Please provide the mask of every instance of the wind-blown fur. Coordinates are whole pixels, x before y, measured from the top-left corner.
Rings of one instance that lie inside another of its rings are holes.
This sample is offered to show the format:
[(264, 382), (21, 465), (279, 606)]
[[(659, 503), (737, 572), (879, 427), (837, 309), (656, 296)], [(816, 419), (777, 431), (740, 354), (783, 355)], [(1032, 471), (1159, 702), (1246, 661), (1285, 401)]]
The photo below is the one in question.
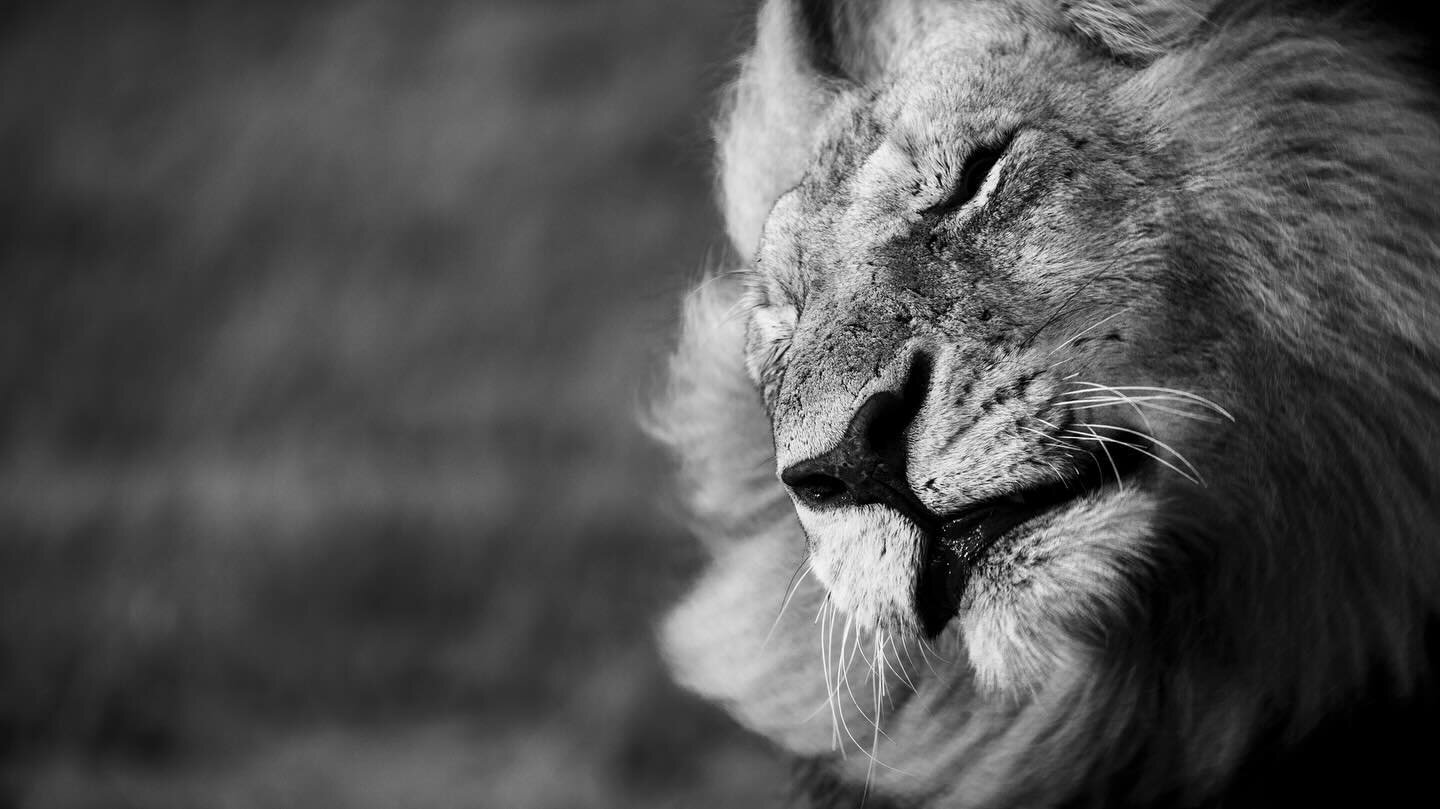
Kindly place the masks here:
[[(731, 237), (754, 264), (705, 282), (690, 296), (657, 431), (681, 459), (696, 531), (715, 555), (705, 575), (667, 622), (662, 639), (678, 680), (872, 801), (941, 806), (1300, 804), (1309, 794), (1357, 799), (1428, 782), (1435, 746), (1417, 748), (1394, 723), (1435, 721), (1432, 635), (1440, 607), (1440, 97), (1413, 61), (1415, 43), (1365, 14), (1282, 4), (1112, 0), (943, 0), (865, 4), (770, 0), (719, 129), (722, 195)], [(822, 511), (788, 495), (775, 473), (833, 447), (862, 401), (914, 379), (924, 363), (928, 388), (904, 436), (908, 484), (925, 508), (942, 515), (1110, 460), (1114, 480), (1002, 539), (976, 562), (954, 619), (934, 641), (920, 637), (914, 596), (928, 541), (907, 518), (880, 504)], [(968, 199), (954, 197), (974, 153), (1000, 155)], [(1142, 472), (1124, 477), (1108, 451), (1127, 441), (1149, 455)]]

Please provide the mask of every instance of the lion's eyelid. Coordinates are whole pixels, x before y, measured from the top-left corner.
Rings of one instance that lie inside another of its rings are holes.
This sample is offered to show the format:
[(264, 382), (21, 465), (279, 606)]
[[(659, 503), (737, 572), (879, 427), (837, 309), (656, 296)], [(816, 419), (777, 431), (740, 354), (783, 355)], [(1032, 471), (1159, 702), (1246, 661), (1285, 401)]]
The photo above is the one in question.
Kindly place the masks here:
[(922, 214), (928, 216), (943, 216), (960, 209), (979, 196), (997, 169), (1008, 156), (1015, 139), (1014, 133), (1010, 133), (992, 145), (982, 143), (973, 148), (966, 157), (958, 176), (948, 195), (941, 201), (925, 209)]

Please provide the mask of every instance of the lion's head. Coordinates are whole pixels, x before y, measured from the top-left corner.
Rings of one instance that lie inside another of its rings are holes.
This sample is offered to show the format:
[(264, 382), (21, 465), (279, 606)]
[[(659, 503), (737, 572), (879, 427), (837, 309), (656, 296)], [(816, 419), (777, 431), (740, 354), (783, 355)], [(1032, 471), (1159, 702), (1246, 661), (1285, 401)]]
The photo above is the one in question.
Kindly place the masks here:
[(798, 754), (861, 751), (836, 764), (841, 780), (866, 780), (880, 794), (947, 805), (1051, 804), (1086, 794), (1133, 802), (1172, 796), (1191, 803), (1223, 793), (1249, 759), (1294, 745), (1364, 693), (1412, 694), (1426, 675), (1425, 627), (1440, 611), (1440, 101), (1401, 37), (1368, 17), (1273, 4), (1124, 0), (923, 0), (862, 3), (770, 0), (720, 126), (721, 182), (730, 238), (753, 262), (694, 293), (660, 426), (685, 463), (698, 530), (717, 552), (711, 570), (666, 626), (666, 644), (680, 679)]

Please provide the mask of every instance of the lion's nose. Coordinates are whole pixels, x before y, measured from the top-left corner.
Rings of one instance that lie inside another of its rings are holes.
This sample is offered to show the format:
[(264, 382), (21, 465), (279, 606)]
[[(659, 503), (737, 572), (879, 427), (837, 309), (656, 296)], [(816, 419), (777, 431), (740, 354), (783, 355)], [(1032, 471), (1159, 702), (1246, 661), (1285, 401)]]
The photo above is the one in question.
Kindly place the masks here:
[(910, 488), (906, 476), (906, 434), (924, 402), (930, 383), (929, 359), (919, 353), (912, 361), (906, 381), (900, 389), (874, 393), (856, 410), (837, 444), (822, 454), (794, 464), (780, 472), (781, 481), (790, 488), (798, 500), (816, 509), (875, 503), (887, 504), (919, 521), (933, 521), (933, 515), (921, 505)]

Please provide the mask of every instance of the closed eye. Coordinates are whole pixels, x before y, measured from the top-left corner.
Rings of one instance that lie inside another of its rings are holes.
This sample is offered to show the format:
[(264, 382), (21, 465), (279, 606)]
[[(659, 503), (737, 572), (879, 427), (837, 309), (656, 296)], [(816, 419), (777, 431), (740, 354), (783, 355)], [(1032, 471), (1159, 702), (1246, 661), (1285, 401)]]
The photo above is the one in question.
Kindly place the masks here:
[(992, 171), (1008, 149), (1011, 142), (1008, 138), (997, 146), (983, 146), (972, 151), (960, 175), (960, 179), (950, 195), (943, 201), (926, 209), (923, 214), (944, 216), (962, 207), (978, 194)]

